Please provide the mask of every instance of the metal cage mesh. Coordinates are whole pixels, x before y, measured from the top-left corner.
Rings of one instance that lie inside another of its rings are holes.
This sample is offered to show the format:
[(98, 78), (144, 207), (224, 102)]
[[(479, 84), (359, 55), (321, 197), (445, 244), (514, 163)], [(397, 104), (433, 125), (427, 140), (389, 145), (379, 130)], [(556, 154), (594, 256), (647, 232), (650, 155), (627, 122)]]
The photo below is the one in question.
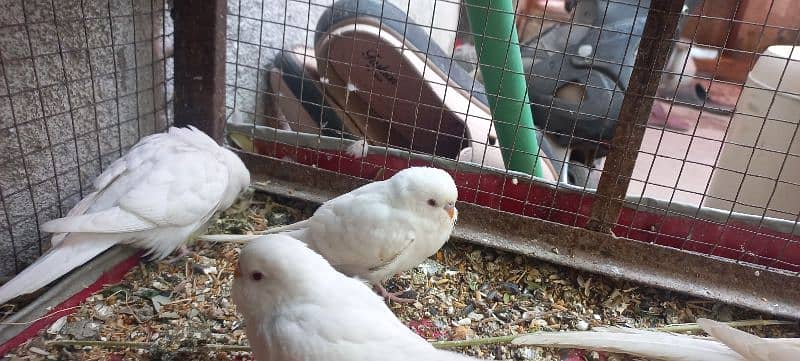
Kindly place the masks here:
[[(575, 227), (586, 227), (626, 238), (724, 258), (766, 270), (796, 274), (800, 269), (800, 239), (797, 234), (799, 170), (795, 137), (798, 125), (798, 40), (800, 24), (790, 1), (689, 1), (676, 12), (662, 2), (623, 0), (516, 0), (514, 22), (518, 31), (524, 71), (513, 75), (525, 78), (540, 150), (514, 150), (541, 160), (545, 173), (538, 179), (510, 169), (501, 155), (515, 146), (498, 135), (500, 126), (529, 133), (514, 120), (492, 115), (489, 103), (514, 100), (497, 96), (483, 87), (494, 68), (476, 61), (485, 57), (465, 14), (469, 6), (458, 1), (228, 0), (225, 88), (229, 142), (248, 151), (339, 173), (343, 177), (381, 179), (408, 165), (436, 164), (451, 169), (458, 183), (462, 201)], [(5, 1), (0, 19), (0, 133), (0, 273), (11, 276), (47, 248), (47, 236), (37, 228), (44, 221), (64, 215), (91, 187), (92, 178), (143, 136), (165, 129), (172, 121), (173, 67), (171, 6), (159, 0), (27, 1)]]
[(92, 181), (102, 170), (144, 136), (165, 129), (169, 123), (172, 72), (171, 49), (172, 25), (163, 1), (118, 0), (44, 1), (3, 1), (0, 13), (0, 83), (0, 230), (0, 275), (11, 276), (38, 257), (49, 244), (49, 236), (39, 230), (38, 224), (62, 216), (92, 188)]
[[(516, 19), (528, 88), (540, 143), (550, 144), (555, 149), (537, 154), (552, 165), (550, 179), (534, 180), (508, 169), (489, 154), (501, 146), (489, 130), (490, 113), (478, 103), (487, 99), (472, 34), (461, 2), (433, 0), (418, 4), (405, 1), (373, 1), (375, 8), (344, 8), (345, 1), (237, 1), (228, 2), (227, 102), (230, 132), (236, 144), (254, 152), (338, 172), (345, 176), (380, 178), (389, 176), (374, 170), (435, 162), (455, 169), (463, 201), (579, 227), (592, 226), (592, 219), (603, 220), (602, 199), (619, 190), (626, 197), (619, 217), (608, 226), (617, 236), (717, 256), (771, 270), (796, 273), (800, 268), (800, 246), (795, 230), (800, 207), (795, 199), (800, 173), (795, 173), (797, 118), (797, 94), (785, 79), (796, 76), (798, 24), (789, 1), (773, 0), (768, 7), (753, 2), (688, 1), (680, 14), (661, 13), (662, 17), (676, 16), (678, 28), (674, 36), (645, 33), (650, 1), (577, 1), (577, 10), (565, 11), (562, 1), (517, 1)], [(630, 84), (636, 56), (644, 47), (667, 54), (663, 72), (649, 69), (640, 88)], [(621, 150), (612, 152), (614, 128), (625, 119), (630, 126)], [(451, 129), (441, 120), (449, 116), (487, 125)], [(631, 165), (632, 173), (607, 173), (610, 159)], [(460, 107), (447, 106), (437, 97), (456, 97), (459, 93), (469, 101)], [(318, 20), (331, 7), (342, 6), (337, 15), (320, 29)], [(627, 89), (634, 88), (633, 104), (626, 115), (623, 98)], [(409, 71), (414, 61), (429, 65), (420, 72)], [(772, 45), (784, 45), (784, 55), (770, 53)], [(362, 151), (362, 138), (369, 144), (366, 156), (352, 157)], [(469, 79), (457, 78), (455, 67), (460, 67)], [(639, 104), (654, 102), (649, 114)], [(479, 154), (463, 154), (466, 144)], [(655, 84), (653, 94), (645, 94), (646, 87)], [(401, 11), (401, 17), (389, 10), (392, 5)], [(613, 186), (602, 187), (602, 176)], [(420, 29), (427, 37), (414, 39)], [(757, 80), (763, 70), (774, 71)]]

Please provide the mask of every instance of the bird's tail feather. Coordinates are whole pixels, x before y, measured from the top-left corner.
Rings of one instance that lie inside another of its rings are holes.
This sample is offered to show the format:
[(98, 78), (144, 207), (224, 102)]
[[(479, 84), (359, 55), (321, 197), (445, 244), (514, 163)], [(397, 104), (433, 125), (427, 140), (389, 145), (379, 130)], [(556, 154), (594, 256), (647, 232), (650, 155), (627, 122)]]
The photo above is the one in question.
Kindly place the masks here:
[(747, 354), (747, 345), (750, 343), (757, 342), (761, 340), (759, 337), (740, 330), (735, 329), (731, 327), (721, 323), (707, 319), (698, 319), (697, 322), (707, 333), (742, 354)]
[(269, 234), (281, 233), (299, 230), (306, 227), (307, 220), (301, 221), (287, 225), (274, 227), (251, 235), (238, 235), (216, 234), (212, 235), (208, 234), (197, 237), (197, 240), (209, 242), (217, 242), (222, 243), (226, 242), (245, 243), (261, 237), (264, 235)]
[(746, 361), (743, 357), (723, 344), (714, 340), (652, 331), (622, 332), (599, 332), (576, 331), (572, 332), (545, 332), (522, 336), (514, 340), (513, 344), (584, 349), (628, 354), (641, 357), (670, 361), (688, 361), (692, 360), (705, 361)]
[(302, 229), (307, 227), (308, 220), (305, 220), (297, 222), (291, 224), (280, 226), (270, 228), (262, 231), (256, 233), (262, 235), (267, 234), (271, 234), (280, 233)]
[(34, 292), (59, 278), (74, 269), (84, 264), (117, 243), (115, 240), (101, 239), (77, 239), (71, 237), (92, 237), (85, 235), (70, 234), (61, 245), (50, 250), (12, 279), (0, 287), (0, 304), (22, 295)]
[(800, 352), (800, 339), (765, 339), (716, 321), (701, 318), (696, 321), (703, 329), (708, 334), (717, 339), (749, 360), (761, 360), (780, 361), (797, 360)]
[(227, 242), (236, 243), (246, 243), (253, 240), (264, 236), (260, 234), (250, 235), (241, 235), (219, 234), (207, 234), (196, 237), (196, 239), (202, 241), (223, 243)]

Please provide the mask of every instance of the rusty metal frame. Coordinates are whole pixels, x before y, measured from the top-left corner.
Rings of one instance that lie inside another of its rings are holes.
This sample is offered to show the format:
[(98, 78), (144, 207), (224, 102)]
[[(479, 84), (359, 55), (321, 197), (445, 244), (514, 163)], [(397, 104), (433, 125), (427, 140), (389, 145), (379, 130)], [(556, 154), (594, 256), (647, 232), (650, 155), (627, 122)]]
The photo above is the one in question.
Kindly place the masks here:
[(193, 125), (206, 133), (219, 142), (222, 141), (225, 117), (225, 82), (226, 26), (227, 2), (223, 0), (175, 0), (173, 9), (174, 19), (174, 83), (175, 91), (174, 112), (175, 116), (174, 123), (177, 126)]
[(676, 31), (684, 1), (680, 0), (658, 0), (651, 3), (628, 87), (626, 90), (610, 147), (599, 182), (590, 218), (585, 228), (609, 234), (619, 218), (641, 144), (644, 138), (645, 128), (659, 83), (670, 52), (670, 46)]

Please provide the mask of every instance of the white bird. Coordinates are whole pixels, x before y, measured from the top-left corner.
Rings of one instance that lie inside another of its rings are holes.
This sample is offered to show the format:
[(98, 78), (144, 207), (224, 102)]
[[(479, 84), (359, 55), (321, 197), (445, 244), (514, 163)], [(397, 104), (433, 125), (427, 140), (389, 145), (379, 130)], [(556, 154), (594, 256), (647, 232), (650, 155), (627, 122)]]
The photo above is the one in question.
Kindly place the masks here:
[(703, 329), (703, 330), (735, 351), (749, 361), (788, 361), (800, 359), (800, 339), (788, 339), (782, 338), (776, 339), (762, 338), (740, 330), (731, 327), (725, 324), (707, 319), (698, 319), (697, 322)]
[[(320, 254), (337, 270), (347, 275), (365, 279), (372, 283), (384, 297), (399, 302), (411, 301), (385, 290), (381, 283), (395, 274), (413, 268), (438, 251), (451, 235), (458, 214), (455, 204), (458, 194), (455, 182), (449, 174), (441, 169), (426, 167), (412, 167), (399, 172), (387, 180), (370, 183), (326, 202), (308, 219), (292, 224), (267, 230), (263, 233), (285, 233), (304, 242), (313, 250)], [(199, 238), (210, 241), (238, 240), (245, 241), (257, 236), (208, 235)]]
[(386, 305), (363, 281), (348, 277), (334, 270), (324, 258), (307, 247), (304, 243), (284, 234), (263, 236), (248, 243), (241, 251), (231, 292), (232, 299), (245, 320), (245, 329), (255, 360), (330, 361), (370, 361), (374, 360), (393, 361), (421, 360), (430, 361), (465, 361), (474, 359), (455, 353), (436, 349), (401, 323)]
[(240, 159), (232, 152), (220, 146), (203, 132), (192, 127), (188, 129), (171, 127), (168, 132), (151, 135), (142, 139), (124, 156), (115, 161), (95, 179), (93, 192), (77, 203), (65, 217), (52, 220), (41, 225), (41, 230), (52, 233), (51, 248), (36, 261), (0, 288), (0, 304), (18, 296), (35, 291), (95, 257), (115, 244), (128, 244), (145, 249), (152, 258), (162, 259), (187, 242), (192, 236), (205, 230), (205, 226), (215, 213), (230, 206), (250, 182), (250, 174)]
[(765, 339), (733, 328), (724, 324), (706, 319), (698, 319), (697, 323), (714, 338), (675, 334), (662, 332), (612, 327), (595, 328), (595, 332), (580, 331), (564, 332), (544, 332), (520, 336), (511, 342), (517, 345), (532, 345), (546, 347), (575, 348), (628, 354), (655, 360), (676, 361), (782, 361), (797, 360), (800, 353), (800, 339)]

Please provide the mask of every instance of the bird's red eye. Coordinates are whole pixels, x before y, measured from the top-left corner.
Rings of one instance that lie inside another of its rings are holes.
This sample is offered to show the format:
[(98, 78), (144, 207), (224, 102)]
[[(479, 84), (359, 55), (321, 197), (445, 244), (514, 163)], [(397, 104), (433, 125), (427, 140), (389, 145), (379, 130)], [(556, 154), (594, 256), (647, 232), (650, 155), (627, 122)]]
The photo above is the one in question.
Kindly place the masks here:
[(251, 278), (256, 281), (261, 281), (259, 280), (263, 279), (263, 274), (260, 272), (254, 272), (251, 274)]
[(429, 199), (427, 202), (429, 206), (435, 207), (437, 204), (437, 202), (433, 199)]

